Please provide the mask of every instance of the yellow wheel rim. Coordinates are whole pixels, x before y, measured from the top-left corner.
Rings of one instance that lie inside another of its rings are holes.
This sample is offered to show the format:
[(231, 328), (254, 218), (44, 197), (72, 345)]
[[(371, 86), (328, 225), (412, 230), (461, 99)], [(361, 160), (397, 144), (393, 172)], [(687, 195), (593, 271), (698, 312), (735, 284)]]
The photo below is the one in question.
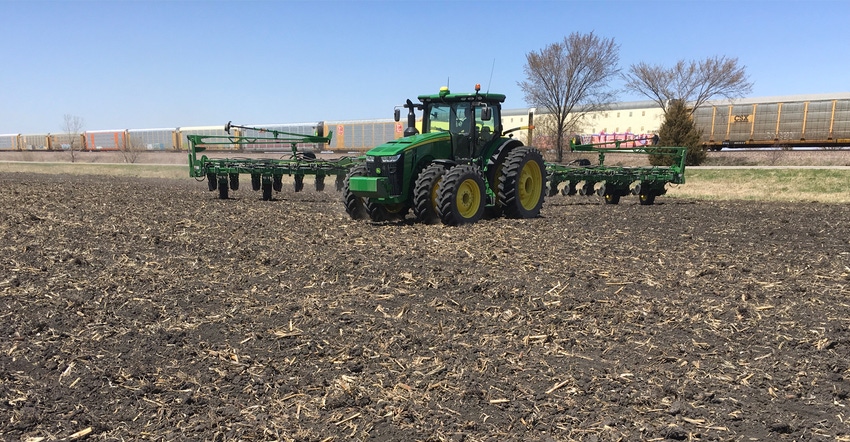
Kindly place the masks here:
[(438, 195), (439, 186), (442, 180), (442, 176), (436, 180), (436, 181), (431, 188), (430, 196), (431, 206), (435, 211), (437, 208), (438, 202), (437, 193)]
[(533, 210), (539, 201), (543, 186), (543, 176), (539, 164), (535, 161), (528, 161), (523, 167), (520, 173), (518, 182), (519, 200), (523, 208), (527, 210)]
[(468, 219), (474, 217), (478, 211), (481, 203), (481, 195), (479, 187), (477, 183), (474, 179), (467, 179), (459, 184), (456, 200), (459, 215), (464, 219)]

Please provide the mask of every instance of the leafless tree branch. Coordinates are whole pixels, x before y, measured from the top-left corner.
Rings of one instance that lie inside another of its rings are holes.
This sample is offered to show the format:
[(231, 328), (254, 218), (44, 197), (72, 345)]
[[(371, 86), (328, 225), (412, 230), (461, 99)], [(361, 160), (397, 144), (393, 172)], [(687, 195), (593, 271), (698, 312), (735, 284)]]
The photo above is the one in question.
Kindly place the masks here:
[(745, 67), (739, 66), (737, 58), (728, 58), (724, 56), (716, 56), (699, 61), (678, 61), (673, 67), (667, 68), (661, 66), (649, 65), (643, 62), (630, 66), (628, 73), (623, 75), (626, 81), (625, 88), (644, 95), (659, 105), (667, 114), (669, 103), (674, 100), (682, 100), (689, 103), (691, 113), (712, 97), (721, 97), (732, 99), (744, 96), (752, 91), (752, 83), (748, 80)]
[(608, 84), (612, 78), (619, 74), (619, 46), (611, 39), (600, 38), (592, 32), (588, 34), (572, 33), (562, 41), (554, 43), (538, 51), (533, 51), (527, 54), (525, 68), (526, 80), (517, 83), (524, 92), (526, 102), (535, 107), (545, 108), (554, 119), (554, 124), (558, 162), (563, 159), (563, 147), (567, 138), (565, 134), (573, 128), (583, 114), (603, 109), (613, 101), (615, 95), (608, 88)]
[(68, 143), (70, 144), (69, 151), (72, 164), (76, 159), (76, 151), (81, 150), (82, 148), (82, 144), (80, 138), (84, 125), (84, 119), (78, 116), (66, 114), (64, 116), (63, 130), (68, 139)]

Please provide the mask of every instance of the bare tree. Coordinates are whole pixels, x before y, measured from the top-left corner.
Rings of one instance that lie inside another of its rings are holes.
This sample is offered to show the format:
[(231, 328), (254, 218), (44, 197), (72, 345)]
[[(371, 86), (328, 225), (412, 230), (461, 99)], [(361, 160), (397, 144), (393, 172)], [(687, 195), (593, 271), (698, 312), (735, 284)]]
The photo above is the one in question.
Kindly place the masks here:
[(625, 88), (644, 95), (661, 106), (666, 116), (671, 101), (680, 100), (689, 103), (691, 114), (708, 99), (719, 96), (729, 99), (738, 98), (750, 93), (752, 88), (745, 71), (745, 66), (739, 66), (737, 58), (727, 58), (723, 56), (716, 56), (700, 61), (678, 61), (673, 67), (667, 68), (642, 62), (631, 66), (628, 73), (624, 75), (626, 81)]
[(124, 145), (120, 150), (125, 163), (136, 163), (138, 160), (141, 154), (145, 149), (145, 145), (143, 141), (140, 137), (132, 137), (128, 135), (128, 137)]
[(586, 113), (602, 110), (613, 101), (614, 93), (607, 87), (610, 80), (619, 74), (619, 46), (611, 39), (602, 38), (592, 33), (586, 34), (572, 33), (562, 41), (554, 43), (539, 51), (532, 51), (526, 55), (525, 73), (527, 80), (517, 83), (524, 92), (526, 102), (531, 106), (545, 108), (553, 119), (554, 139), (554, 147), (557, 153), (557, 161), (563, 161), (563, 147), (570, 133)]
[(76, 152), (83, 149), (81, 136), (84, 125), (84, 121), (81, 117), (68, 114), (64, 114), (64, 119), (63, 130), (68, 139), (71, 162), (75, 162), (76, 158)]

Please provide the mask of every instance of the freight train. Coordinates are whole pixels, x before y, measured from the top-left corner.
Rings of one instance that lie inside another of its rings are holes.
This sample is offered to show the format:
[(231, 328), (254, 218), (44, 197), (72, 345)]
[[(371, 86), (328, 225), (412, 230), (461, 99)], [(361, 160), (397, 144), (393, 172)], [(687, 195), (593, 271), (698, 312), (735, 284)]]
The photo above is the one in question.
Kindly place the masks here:
[[(720, 150), (724, 148), (758, 148), (773, 147), (842, 148), (850, 146), (850, 93), (760, 98), (707, 102), (694, 112), (694, 123), (702, 132), (702, 145), (708, 150)], [(127, 129), (86, 131), (73, 140), (66, 134), (0, 134), (0, 151), (45, 150), (59, 151), (72, 148), (88, 151), (117, 151), (129, 149), (151, 151), (187, 151), (189, 147), (188, 135), (226, 135), (223, 125), (149, 129)], [(634, 147), (647, 143), (658, 130), (664, 118), (661, 108), (651, 101), (614, 103), (605, 111), (587, 113), (582, 119), (578, 133), (584, 143), (600, 143), (620, 141), (621, 147)], [(304, 135), (333, 132), (331, 143), (320, 148), (339, 153), (363, 152), (386, 141), (402, 137), (404, 127), (393, 119), (326, 121), (314, 123), (276, 124), (255, 124), (251, 126)], [(504, 109), (502, 116), (503, 127), (521, 127), (545, 122), (548, 114), (535, 108)], [(539, 130), (515, 133), (526, 145), (533, 144), (545, 153), (554, 148), (552, 139)], [(216, 147), (221, 150), (267, 152), (278, 148), (270, 145), (227, 144)], [(248, 131), (241, 135), (252, 136), (257, 134)]]
[(709, 102), (694, 111), (694, 121), (697, 127), (702, 129), (702, 144), (708, 150), (718, 150), (737, 147), (760, 148), (770, 147), (779, 148), (840, 148), (850, 146), (850, 92), (840, 94), (818, 95), (760, 99), (744, 99), (733, 101)]

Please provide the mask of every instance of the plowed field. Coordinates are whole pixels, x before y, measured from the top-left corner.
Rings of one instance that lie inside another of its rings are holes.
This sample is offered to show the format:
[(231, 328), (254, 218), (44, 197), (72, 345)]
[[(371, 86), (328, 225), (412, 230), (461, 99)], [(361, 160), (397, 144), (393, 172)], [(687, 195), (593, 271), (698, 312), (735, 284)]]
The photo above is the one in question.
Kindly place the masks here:
[(529, 220), (494, 219), (458, 228), (407, 223), (379, 224), (348, 219), (336, 192), (286, 190), (267, 203), (251, 190), (233, 191), (231, 200), (221, 200), (202, 183), (181, 180), (5, 173), (0, 176), (0, 433), (8, 441), (90, 440), (94, 441), (377, 440), (492, 441), (787, 440), (850, 441), (850, 206), (809, 203), (710, 202), (660, 197), (654, 206), (639, 206), (633, 197), (611, 207), (595, 197), (549, 197), (540, 218)]

